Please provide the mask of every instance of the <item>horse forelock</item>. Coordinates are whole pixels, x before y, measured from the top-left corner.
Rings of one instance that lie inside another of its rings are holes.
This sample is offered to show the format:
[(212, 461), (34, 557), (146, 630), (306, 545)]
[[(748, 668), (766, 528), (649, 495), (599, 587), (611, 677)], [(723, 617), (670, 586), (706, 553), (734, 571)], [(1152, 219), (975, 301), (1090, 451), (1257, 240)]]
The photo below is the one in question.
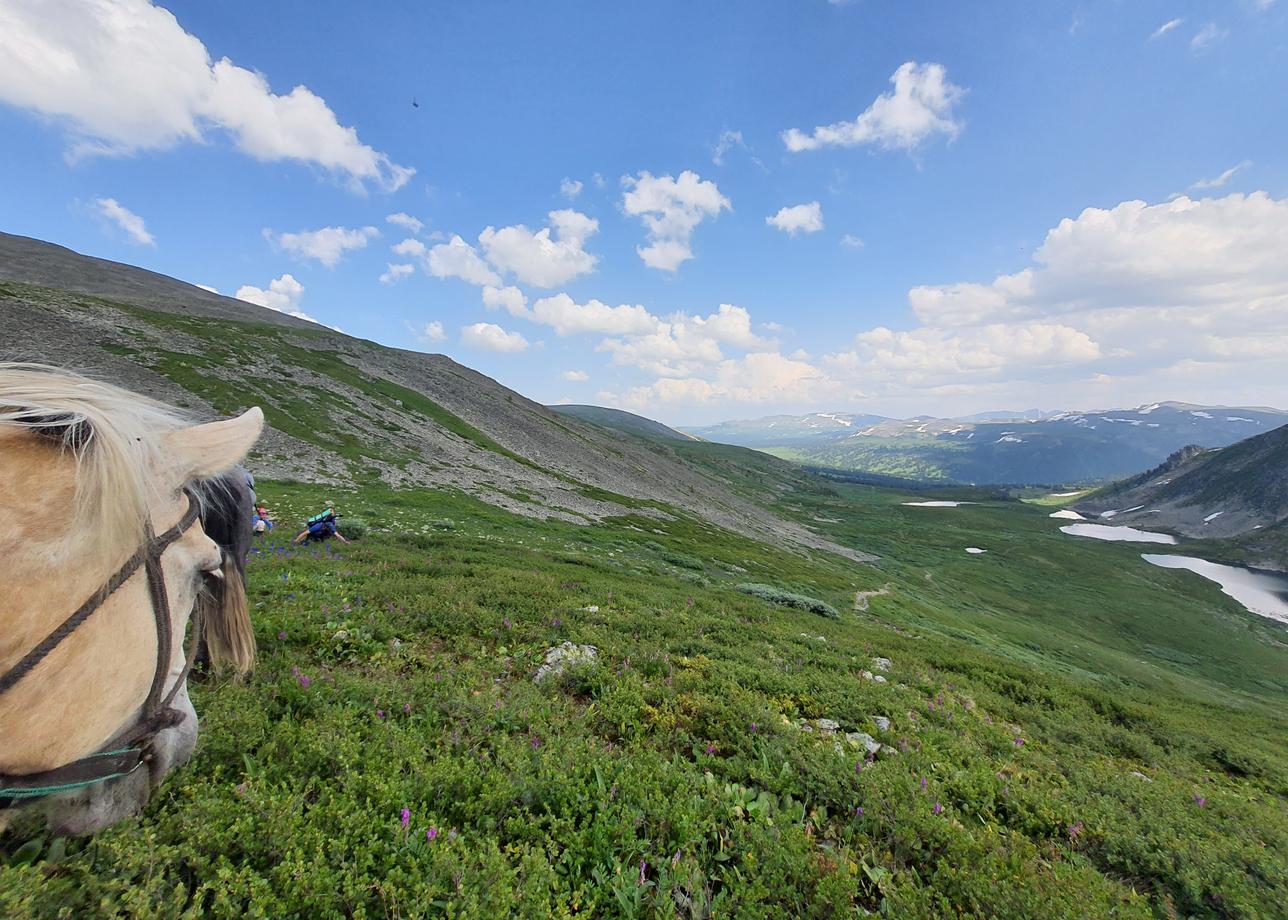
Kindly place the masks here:
[[(185, 426), (185, 419), (175, 410), (120, 388), (63, 370), (36, 364), (0, 363), (0, 428), (24, 431), (40, 442), (61, 462), (26, 472), (56, 488), (58, 476), (66, 477), (68, 463), (74, 471), (74, 498), (67, 534), (43, 533), (52, 546), (55, 540), (65, 553), (84, 556), (111, 555), (142, 541), (148, 513), (176, 484), (164, 481), (163, 435)], [(31, 463), (33, 455), (29, 450), (12, 462)], [(6, 463), (0, 451), (0, 467)]]

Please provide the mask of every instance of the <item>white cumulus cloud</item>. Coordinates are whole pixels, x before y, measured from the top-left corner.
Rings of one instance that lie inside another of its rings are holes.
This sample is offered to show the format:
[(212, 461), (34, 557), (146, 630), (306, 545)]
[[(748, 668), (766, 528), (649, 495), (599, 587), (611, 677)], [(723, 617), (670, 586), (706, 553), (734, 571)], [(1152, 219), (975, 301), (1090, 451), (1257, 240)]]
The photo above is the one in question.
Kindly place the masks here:
[(281, 96), (273, 92), (264, 76), (224, 58), (213, 62), (203, 42), (183, 29), (170, 12), (145, 0), (7, 0), (0, 10), (0, 100), (65, 124), (71, 139), (70, 157), (168, 149), (185, 142), (201, 142), (212, 129), (227, 134), (239, 150), (262, 161), (293, 160), (312, 164), (347, 179), (355, 189), (369, 183), (387, 191), (402, 187), (414, 172), (360, 141), (354, 128), (341, 125), (324, 100), (302, 85)]
[(555, 287), (594, 270), (598, 258), (584, 249), (585, 241), (598, 231), (598, 221), (573, 209), (551, 211), (548, 215), (549, 226), (534, 233), (522, 224), (500, 228), (486, 227), (479, 236), (479, 243), (489, 262), (498, 270), (512, 274), (523, 283), (544, 288)]
[(634, 305), (611, 306), (593, 299), (579, 305), (565, 292), (536, 301), (532, 306), (530, 318), (534, 321), (552, 327), (559, 337), (581, 333), (622, 334), (641, 334), (657, 330), (660, 322), (642, 306)]
[(962, 122), (955, 117), (954, 108), (966, 91), (948, 81), (945, 66), (935, 63), (920, 64), (910, 61), (901, 65), (891, 77), (894, 89), (881, 95), (854, 120), (819, 126), (807, 133), (795, 128), (783, 132), (782, 138), (789, 152), (800, 152), (831, 146), (849, 147), (872, 144), (885, 149), (912, 150), (937, 135), (955, 136), (962, 130)]
[(458, 235), (453, 235), (448, 242), (436, 245), (429, 250), (426, 262), (428, 270), (433, 276), (440, 278), (458, 278), (472, 284), (500, 286), (503, 281), (487, 264), (473, 247)]
[(569, 370), (563, 372), (561, 376), (564, 380), (572, 382), (584, 382), (589, 379), (589, 375), (585, 371), (579, 370)]
[(411, 263), (388, 263), (386, 271), (380, 275), (378, 280), (383, 284), (393, 284), (412, 274), (415, 270), (415, 265)]
[[(975, 385), (1010, 387), (997, 393), (1031, 394), (1037, 382), (1058, 390), (1075, 375), (1090, 380), (1105, 376), (1195, 387), (1202, 369), (1235, 382), (1262, 402), (1288, 397), (1282, 369), (1288, 357), (1288, 259), (1288, 202), (1261, 192), (1199, 200), (1181, 197), (1161, 205), (1129, 200), (1109, 209), (1089, 208), (1051, 229), (1028, 267), (985, 283), (966, 282), (914, 287), (908, 301), (920, 326), (903, 332), (881, 327), (858, 334), (851, 349), (828, 356), (824, 363), (834, 375), (889, 394)], [(1201, 382), (1212, 391), (1216, 378)]]
[(426, 244), (419, 240), (414, 238), (407, 238), (392, 247), (392, 250), (395, 254), (407, 257), (419, 258), (424, 256), (428, 250)]
[(503, 309), (513, 316), (524, 318), (530, 318), (530, 314), (527, 308), (527, 298), (519, 288), (512, 286), (501, 288), (489, 285), (482, 288), (482, 300), (486, 309), (491, 310)]
[(298, 318), (322, 325), (317, 319), (299, 310), (298, 306), (304, 292), (304, 287), (291, 274), (287, 273), (270, 281), (267, 288), (245, 285), (239, 287), (234, 296), (238, 299)]
[(693, 258), (691, 239), (694, 230), (705, 218), (718, 216), (721, 210), (732, 208), (729, 200), (722, 195), (714, 182), (702, 179), (696, 173), (686, 170), (677, 179), (669, 175), (656, 177), (645, 171), (634, 177), (623, 177), (624, 194), (622, 206), (628, 215), (639, 217), (648, 231), (649, 245), (636, 248), (640, 258), (650, 267), (674, 273), (683, 262)]
[(112, 198), (99, 198), (94, 201), (98, 214), (113, 223), (128, 235), (134, 242), (142, 245), (155, 246), (155, 240), (146, 228), (144, 220)]
[(348, 251), (363, 249), (368, 245), (369, 241), (379, 236), (379, 231), (374, 225), (360, 228), (327, 227), (316, 230), (273, 235), (271, 231), (265, 230), (265, 236), (278, 247), (298, 257), (316, 260), (328, 268), (336, 266)]
[(524, 351), (529, 347), (529, 343), (520, 333), (507, 331), (495, 324), (487, 323), (478, 323), (462, 328), (460, 339), (463, 346), (501, 353), (516, 353)]
[(583, 190), (583, 182), (566, 177), (560, 182), (560, 194), (571, 200), (577, 198)]
[(821, 206), (817, 200), (808, 203), (782, 208), (775, 214), (765, 218), (766, 223), (791, 236), (801, 233), (809, 234), (821, 231), (824, 227)]
[(403, 228), (413, 234), (419, 233), (424, 226), (423, 222), (415, 217), (404, 212), (399, 212), (385, 216), (385, 220), (389, 223)]

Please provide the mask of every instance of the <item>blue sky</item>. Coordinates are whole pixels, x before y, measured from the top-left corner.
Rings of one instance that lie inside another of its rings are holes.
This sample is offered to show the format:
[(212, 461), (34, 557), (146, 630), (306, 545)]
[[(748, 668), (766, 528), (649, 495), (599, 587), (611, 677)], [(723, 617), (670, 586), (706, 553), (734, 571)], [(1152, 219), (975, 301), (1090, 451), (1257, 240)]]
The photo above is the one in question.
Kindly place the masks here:
[(0, 228), (159, 271), (307, 316), (389, 345), (446, 353), (539, 400), (612, 404), (678, 424), (813, 409), (947, 415), (1003, 407), (1108, 407), (1162, 399), (1288, 405), (1288, 2), (879, 3), (874, 0), (625, 5), (558, 3), (385, 4), (0, 0)]

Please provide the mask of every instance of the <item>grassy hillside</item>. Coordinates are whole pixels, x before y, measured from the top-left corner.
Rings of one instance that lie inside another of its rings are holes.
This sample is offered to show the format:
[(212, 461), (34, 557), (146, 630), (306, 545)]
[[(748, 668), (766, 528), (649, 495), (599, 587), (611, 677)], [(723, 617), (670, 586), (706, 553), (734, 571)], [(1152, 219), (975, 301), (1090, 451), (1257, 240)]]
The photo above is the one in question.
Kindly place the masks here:
[(645, 437), (657, 437), (668, 440), (687, 441), (697, 439), (692, 436), (667, 426), (659, 422), (617, 409), (587, 405), (560, 404), (546, 407), (555, 412), (576, 418), (607, 428)]
[[(900, 917), (1273, 917), (1288, 900), (1287, 652), (1284, 629), (1246, 614), (1206, 582), (1143, 564), (1129, 548), (1062, 537), (1043, 511), (1008, 502), (944, 509), (903, 507), (901, 494), (847, 485), (807, 492), (776, 481), (776, 508), (883, 555), (872, 567), (820, 552), (798, 557), (681, 515), (667, 521), (627, 515), (588, 528), (512, 515), (466, 496), (373, 487), (327, 494), (371, 527), (358, 545), (292, 550), (282, 539), (324, 494), (315, 486), (265, 482), (261, 491), (283, 523), (252, 557), (251, 594), (262, 661), (244, 685), (211, 678), (193, 691), (204, 729), (196, 759), (170, 778), (145, 815), (88, 841), (50, 841), (30, 822), (0, 838), (0, 916), (568, 916), (649, 917), (886, 915)], [(597, 661), (544, 684), (531, 680), (546, 651), (564, 641), (597, 646)], [(740, 593), (748, 581), (816, 598), (842, 612), (835, 620)], [(863, 732), (887, 747), (870, 759), (842, 733)], [(747, 470), (742, 486), (751, 491), (762, 472)], [(729, 463), (715, 451), (694, 462)]]

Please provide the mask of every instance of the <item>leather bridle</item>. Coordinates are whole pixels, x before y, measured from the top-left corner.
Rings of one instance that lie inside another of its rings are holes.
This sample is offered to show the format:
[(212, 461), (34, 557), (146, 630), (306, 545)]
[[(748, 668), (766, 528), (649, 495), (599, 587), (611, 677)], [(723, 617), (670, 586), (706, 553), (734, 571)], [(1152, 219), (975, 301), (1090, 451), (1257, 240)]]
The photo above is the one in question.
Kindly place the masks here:
[(108, 742), (98, 752), (59, 767), (35, 773), (18, 775), (0, 773), (0, 810), (61, 792), (70, 791), (130, 774), (152, 760), (152, 744), (158, 733), (181, 722), (186, 714), (171, 707), (174, 699), (184, 684), (193, 662), (200, 630), (200, 605), (196, 605), (192, 614), (191, 639), (183, 670), (167, 693), (165, 686), (173, 651), (174, 639), (170, 607), (161, 562), (164, 552), (187, 532), (200, 516), (199, 498), (191, 488), (184, 489), (190, 505), (178, 523), (158, 536), (153, 533), (150, 521), (145, 524), (145, 542), (95, 593), (19, 661), (0, 676), (0, 696), (10, 690), (77, 629), (142, 567), (145, 571), (157, 638), (157, 663), (150, 688), (137, 721)]

